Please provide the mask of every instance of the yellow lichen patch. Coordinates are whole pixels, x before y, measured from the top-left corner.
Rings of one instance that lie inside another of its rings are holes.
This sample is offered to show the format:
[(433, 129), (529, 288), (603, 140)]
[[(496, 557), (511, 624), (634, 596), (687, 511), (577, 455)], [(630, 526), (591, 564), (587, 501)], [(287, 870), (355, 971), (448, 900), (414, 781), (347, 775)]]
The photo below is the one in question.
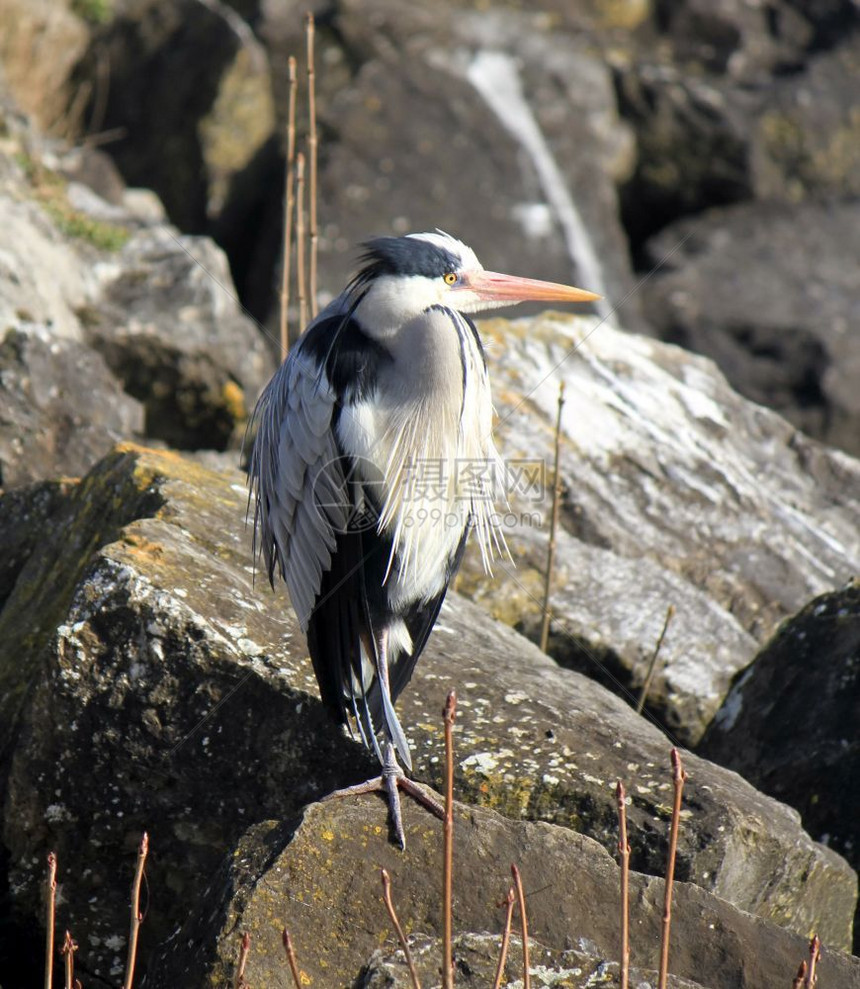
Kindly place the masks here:
[(222, 393), (222, 401), (228, 413), (234, 422), (243, 422), (247, 417), (247, 409), (245, 401), (245, 397), (243, 389), (235, 382), (231, 380), (223, 384)]
[(133, 553), (142, 555), (148, 558), (157, 560), (164, 556), (164, 547), (160, 544), (148, 539), (141, 533), (134, 531), (133, 527), (127, 527), (124, 531), (122, 538), (122, 542), (131, 549)]
[(329, 829), (327, 829), (322, 832), (322, 838), (325, 840), (330, 842), (334, 840), (335, 834)]

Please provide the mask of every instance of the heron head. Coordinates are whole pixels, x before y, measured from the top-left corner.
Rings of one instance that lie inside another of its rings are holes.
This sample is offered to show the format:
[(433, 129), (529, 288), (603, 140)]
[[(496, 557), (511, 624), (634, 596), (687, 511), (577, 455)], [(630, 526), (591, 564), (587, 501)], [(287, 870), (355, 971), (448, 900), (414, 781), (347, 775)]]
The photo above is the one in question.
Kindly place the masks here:
[(442, 305), (461, 312), (470, 313), (517, 304), (524, 301), (581, 302), (597, 300), (599, 295), (575, 287), (493, 272), (485, 270), (470, 247), (441, 231), (396, 237), (381, 237), (365, 243), (364, 265), (351, 284), (352, 290), (363, 295), (355, 314), (377, 333), (395, 332), (408, 321), (435, 305)]

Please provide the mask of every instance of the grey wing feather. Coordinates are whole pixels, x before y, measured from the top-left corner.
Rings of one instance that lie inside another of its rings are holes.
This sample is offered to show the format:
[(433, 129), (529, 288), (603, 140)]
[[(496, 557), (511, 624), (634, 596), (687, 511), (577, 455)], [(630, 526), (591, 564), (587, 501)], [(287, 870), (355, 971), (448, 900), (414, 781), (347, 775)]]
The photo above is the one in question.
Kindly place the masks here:
[(258, 426), (250, 463), (250, 485), (255, 498), (254, 537), (255, 558), (262, 554), (270, 581), (274, 581), (276, 566), (286, 583), (302, 629), (306, 631), (320, 587), (323, 572), (329, 569), (336, 544), (336, 533), (346, 528), (348, 497), (332, 425), (336, 397), (323, 369), (302, 353), (300, 344), (276, 373), (258, 401), (254, 416)]

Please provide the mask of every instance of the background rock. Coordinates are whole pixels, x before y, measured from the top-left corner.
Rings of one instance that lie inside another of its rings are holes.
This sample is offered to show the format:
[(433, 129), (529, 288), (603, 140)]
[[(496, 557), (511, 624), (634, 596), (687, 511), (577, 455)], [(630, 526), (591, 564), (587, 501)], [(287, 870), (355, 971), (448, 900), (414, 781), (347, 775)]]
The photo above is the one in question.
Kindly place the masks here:
[(228, 265), (222, 252), (207, 238), (179, 238), (169, 227), (155, 227), (141, 232), (125, 246), (115, 266), (105, 269), (102, 304), (87, 311), (87, 338), (121, 380), (126, 391), (145, 403), (147, 436), (163, 440), (175, 448), (225, 449), (228, 445), (239, 446), (251, 407), (274, 369), (265, 341), (251, 321), (243, 314), (233, 292)]
[(859, 248), (857, 203), (806, 204), (794, 206), (781, 204), (735, 207), (687, 220), (665, 230), (648, 245), (654, 259), (672, 254), (660, 273), (645, 286), (644, 295), (648, 316), (666, 338), (716, 359), (733, 386), (749, 398), (775, 408), (805, 431), (856, 454), (860, 452), (859, 403), (855, 385), (860, 369), (855, 327), (860, 316), (860, 273), (852, 260)]
[(809, 833), (844, 855), (856, 868), (860, 863), (860, 797), (855, 782), (860, 771), (860, 743), (856, 730), (856, 713), (860, 704), (860, 586), (855, 581), (843, 589), (816, 599), (785, 623), (736, 682), (699, 748), (702, 754), (736, 770), (762, 790), (798, 809)]
[(143, 407), (124, 393), (99, 354), (72, 340), (55, 338), (49, 329), (39, 324), (25, 325), (19, 330), (8, 330), (0, 343), (0, 401), (4, 410), (0, 414), (0, 485), (11, 486), (29, 483), (49, 476), (80, 474), (101, 457), (121, 438), (139, 435), (143, 430)]
[(129, 184), (153, 187), (164, 201), (171, 219), (187, 232), (200, 233), (221, 211), (233, 176), (247, 165), (272, 131), (274, 118), (267, 57), (246, 22), (225, 3), (173, 2), (162, 0), (124, 0), (93, 36), (88, 54), (78, 67), (76, 82), (92, 86), (90, 113), (96, 118), (89, 126), (118, 132), (110, 150)]
[(551, 470), (559, 381), (566, 383), (560, 464), (563, 483), (550, 652), (562, 663), (581, 670), (623, 694), (639, 692), (670, 604), (677, 610), (665, 638), (650, 699), (651, 710), (686, 743), (696, 742), (717, 710), (734, 674), (748, 663), (779, 622), (815, 595), (849, 578), (858, 568), (860, 467), (851, 458), (819, 447), (772, 413), (738, 397), (710, 362), (649, 339), (628, 336), (591, 320), (547, 314), (535, 320), (483, 322), (482, 331), (489, 350), (499, 420), (494, 434), (510, 469), (507, 535), (517, 567), (498, 565), (489, 579), (477, 554), (469, 554), (458, 586), (503, 620), (539, 638), (551, 501)]

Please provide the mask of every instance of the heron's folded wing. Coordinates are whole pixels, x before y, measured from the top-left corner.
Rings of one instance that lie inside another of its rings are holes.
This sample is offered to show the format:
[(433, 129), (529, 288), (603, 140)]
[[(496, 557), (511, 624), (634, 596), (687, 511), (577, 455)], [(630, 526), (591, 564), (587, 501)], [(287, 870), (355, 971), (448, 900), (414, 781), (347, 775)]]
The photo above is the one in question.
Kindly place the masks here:
[(270, 581), (274, 581), (276, 566), (286, 583), (302, 630), (306, 631), (325, 571), (329, 569), (338, 533), (345, 530), (348, 517), (348, 496), (332, 426), (336, 397), (323, 368), (300, 344), (277, 372), (259, 400), (253, 418), (259, 423), (250, 464), (250, 481), (255, 500), (255, 553), (263, 556)]

